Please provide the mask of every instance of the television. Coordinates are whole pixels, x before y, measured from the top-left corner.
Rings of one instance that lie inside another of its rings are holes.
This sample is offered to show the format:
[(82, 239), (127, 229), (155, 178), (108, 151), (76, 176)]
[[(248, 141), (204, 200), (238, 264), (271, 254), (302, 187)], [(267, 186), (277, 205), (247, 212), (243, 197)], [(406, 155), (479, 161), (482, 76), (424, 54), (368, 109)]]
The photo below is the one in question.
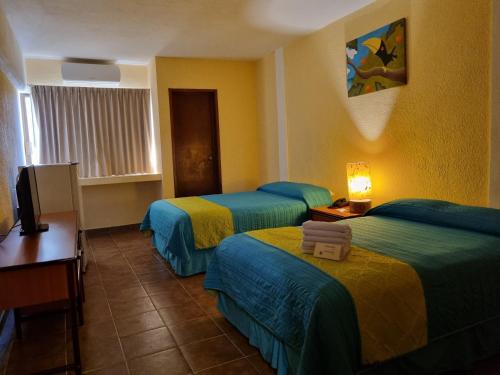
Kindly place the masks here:
[(27, 166), (20, 167), (19, 173), (16, 185), (16, 190), (19, 209), (18, 214), (21, 224), (20, 235), (27, 235), (48, 230), (48, 224), (40, 224), (40, 217), (41, 213), (36, 180), (36, 175), (34, 165)]

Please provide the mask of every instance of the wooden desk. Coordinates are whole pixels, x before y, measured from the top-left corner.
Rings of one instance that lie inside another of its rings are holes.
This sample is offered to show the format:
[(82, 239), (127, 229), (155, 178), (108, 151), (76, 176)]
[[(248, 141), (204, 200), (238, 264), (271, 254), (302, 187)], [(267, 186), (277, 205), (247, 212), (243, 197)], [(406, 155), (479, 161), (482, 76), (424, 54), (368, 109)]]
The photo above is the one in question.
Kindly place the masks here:
[(78, 261), (78, 222), (77, 211), (41, 215), (41, 222), (49, 224), (49, 231), (26, 236), (19, 236), (20, 228), (16, 227), (0, 245), (0, 309), (19, 308), (65, 300), (69, 302), (69, 312), (72, 334), (74, 357), (74, 363), (49, 370), (45, 373), (75, 370), (76, 374), (81, 374), (81, 366), (78, 333), (77, 315)]

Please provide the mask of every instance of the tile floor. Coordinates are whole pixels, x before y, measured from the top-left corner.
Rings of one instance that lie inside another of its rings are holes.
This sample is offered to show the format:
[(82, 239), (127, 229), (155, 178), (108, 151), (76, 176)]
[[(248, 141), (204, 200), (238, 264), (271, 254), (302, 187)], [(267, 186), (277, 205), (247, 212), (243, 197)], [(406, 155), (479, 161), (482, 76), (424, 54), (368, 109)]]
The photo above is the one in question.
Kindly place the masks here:
[[(85, 276), (86, 301), (84, 305), (85, 325), (80, 328), (80, 338), (83, 372), (90, 375), (184, 375), (189, 374), (212, 375), (267, 375), (276, 373), (262, 359), (255, 348), (251, 347), (245, 338), (220, 315), (216, 308), (216, 299), (203, 290), (203, 275), (186, 278), (175, 277), (168, 266), (135, 227), (94, 232), (89, 235), (88, 267)], [(71, 342), (64, 314), (41, 317), (23, 323), (23, 340), (14, 340), (5, 374), (26, 374), (46, 368), (62, 365), (71, 360)], [(479, 364), (474, 371), (453, 373), (481, 375), (500, 374), (500, 358)]]
[[(86, 302), (84, 306), (85, 325), (80, 328), (80, 339), (83, 373), (91, 375), (153, 374), (184, 375), (189, 374), (212, 375), (263, 375), (275, 373), (261, 358), (256, 349), (250, 346), (245, 338), (220, 315), (216, 308), (216, 300), (203, 289), (203, 275), (181, 278), (174, 276), (169, 267), (150, 245), (150, 241), (142, 236), (136, 228), (125, 228), (90, 233), (87, 271), (85, 277)], [(70, 334), (66, 329), (64, 313), (37, 318), (23, 323), (24, 340), (14, 340), (5, 374), (24, 374), (70, 362), (72, 357)]]

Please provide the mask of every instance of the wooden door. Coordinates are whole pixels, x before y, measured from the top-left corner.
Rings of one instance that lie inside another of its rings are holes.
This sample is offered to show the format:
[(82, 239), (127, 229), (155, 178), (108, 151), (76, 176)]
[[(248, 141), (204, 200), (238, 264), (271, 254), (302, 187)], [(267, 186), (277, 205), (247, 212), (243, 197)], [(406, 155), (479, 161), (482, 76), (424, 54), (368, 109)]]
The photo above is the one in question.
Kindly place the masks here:
[(219, 150), (218, 116), (217, 101), (217, 90), (175, 89), (169, 89), (174, 172), (175, 197), (179, 197), (221, 193), (220, 159)]

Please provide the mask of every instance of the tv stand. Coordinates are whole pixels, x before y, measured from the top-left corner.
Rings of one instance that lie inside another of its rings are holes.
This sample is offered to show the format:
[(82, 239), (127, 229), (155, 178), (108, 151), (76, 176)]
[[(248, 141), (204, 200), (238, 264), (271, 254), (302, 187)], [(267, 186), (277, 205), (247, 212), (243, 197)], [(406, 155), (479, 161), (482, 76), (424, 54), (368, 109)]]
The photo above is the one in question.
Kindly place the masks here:
[(81, 374), (81, 364), (78, 333), (78, 316), (83, 324), (83, 283), (78, 248), (78, 217), (76, 211), (42, 214), (40, 218), (51, 226), (52, 230), (19, 237), (17, 226), (0, 245), (0, 306), (0, 310), (14, 309), (16, 320), (16, 331), (21, 334), (21, 326), (19, 318), (23, 318), (23, 309), (56, 303), (63, 302), (69, 314), (70, 330), (72, 338), (73, 356), (73, 363), (65, 365), (41, 372), (47, 374), (74, 370), (77, 375)]

